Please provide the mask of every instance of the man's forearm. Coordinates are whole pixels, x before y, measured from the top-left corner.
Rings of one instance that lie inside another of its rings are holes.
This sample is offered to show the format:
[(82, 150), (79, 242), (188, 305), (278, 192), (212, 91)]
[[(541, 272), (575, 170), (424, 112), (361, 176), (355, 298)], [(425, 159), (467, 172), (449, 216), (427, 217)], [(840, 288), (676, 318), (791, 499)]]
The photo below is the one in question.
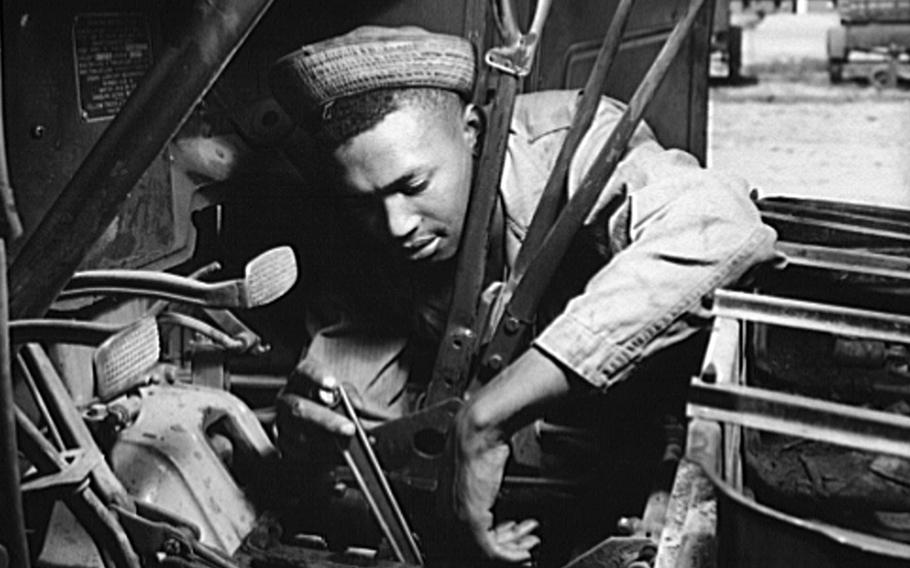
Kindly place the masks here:
[(530, 348), (503, 371), (471, 396), (462, 416), (463, 433), (483, 438), (504, 439), (541, 414), (545, 406), (566, 396), (572, 389), (573, 380), (559, 364), (535, 348)]

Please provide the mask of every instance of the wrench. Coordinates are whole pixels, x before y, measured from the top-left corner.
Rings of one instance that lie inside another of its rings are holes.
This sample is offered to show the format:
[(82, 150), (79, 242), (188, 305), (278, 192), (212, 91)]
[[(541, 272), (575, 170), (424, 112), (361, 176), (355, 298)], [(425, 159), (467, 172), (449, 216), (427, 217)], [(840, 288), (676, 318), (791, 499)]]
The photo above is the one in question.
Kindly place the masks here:
[(355, 409), (347, 393), (340, 384), (333, 380), (323, 386), (326, 397), (322, 400), (330, 406), (340, 407), (341, 412), (355, 425), (355, 435), (348, 440), (339, 440), (339, 448), (344, 459), (354, 476), (380, 528), (387, 539), (397, 559), (401, 562), (422, 566), (423, 562), (422, 556), (413, 534), (395, 497), (374, 452), (369, 438), (358, 417)]

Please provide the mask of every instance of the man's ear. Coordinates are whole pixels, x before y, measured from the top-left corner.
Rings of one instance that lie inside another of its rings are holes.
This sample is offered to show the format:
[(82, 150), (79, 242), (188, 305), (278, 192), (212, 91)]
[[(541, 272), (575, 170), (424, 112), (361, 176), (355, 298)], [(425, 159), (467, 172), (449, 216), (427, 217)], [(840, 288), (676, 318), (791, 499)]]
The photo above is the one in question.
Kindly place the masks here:
[(481, 145), (480, 139), (484, 129), (484, 118), (478, 107), (471, 103), (465, 105), (462, 118), (463, 132), (465, 139), (472, 151), (473, 155), (479, 155)]

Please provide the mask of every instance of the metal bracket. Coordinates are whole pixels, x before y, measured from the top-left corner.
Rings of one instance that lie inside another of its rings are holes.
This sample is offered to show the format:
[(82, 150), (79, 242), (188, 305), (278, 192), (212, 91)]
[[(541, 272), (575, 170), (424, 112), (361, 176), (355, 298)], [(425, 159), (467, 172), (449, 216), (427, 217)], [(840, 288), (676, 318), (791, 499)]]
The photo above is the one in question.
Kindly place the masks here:
[(498, 0), (493, 2), (493, 12), (498, 28), (507, 45), (492, 48), (486, 52), (484, 60), (490, 67), (517, 77), (524, 77), (528, 75), (533, 64), (534, 57), (542, 30), (551, 6), (552, 0), (538, 0), (531, 26), (527, 34), (521, 33), (515, 17), (515, 10), (511, 0)]

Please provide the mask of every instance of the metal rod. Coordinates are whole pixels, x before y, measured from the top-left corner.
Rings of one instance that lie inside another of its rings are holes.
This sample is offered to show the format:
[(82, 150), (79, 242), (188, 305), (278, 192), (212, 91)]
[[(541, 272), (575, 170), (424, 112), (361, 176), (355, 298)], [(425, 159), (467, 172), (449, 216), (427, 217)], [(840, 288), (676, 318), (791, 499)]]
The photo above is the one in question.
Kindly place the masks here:
[[(64, 493), (64, 500), (96, 545), (99, 551), (109, 551), (115, 566), (125, 568), (140, 568), (140, 562), (128, 538), (116, 518), (89, 486), (84, 485), (75, 491)], [(64, 470), (68, 464), (56, 449), (43, 437), (38, 429), (20, 409), (16, 408), (15, 413), (18, 437), (24, 452), (40, 474), (55, 474)]]
[[(8, 323), (9, 319), (9, 299), (6, 244), (19, 237), (23, 231), (22, 224), (15, 207), (13, 190), (10, 183), (6, 146), (5, 116), (2, 78), (3, 74), (2, 56), (0, 58), (0, 503), (7, 503), (8, 521), (0, 529), (0, 542), (8, 550), (10, 568), (28, 568), (30, 563), (21, 496), (21, 488), (18, 467), (19, 463), (16, 439)], [(3, 37), (0, 31), (0, 54), (2, 54)]]
[[(6, 115), (2, 98), (0, 96), (0, 237), (8, 243), (20, 237), (23, 232), (22, 224), (15, 206), (14, 193), (10, 183), (9, 170), (6, 149), (5, 123), (3, 119)], [(0, 62), (0, 93), (5, 93), (2, 82), (3, 68), (2, 62)], [(2, 32), (0, 32), (0, 52), (2, 52)]]
[(849, 216), (858, 216), (868, 218), (885, 219), (902, 222), (910, 223), (910, 211), (903, 209), (898, 209), (859, 203), (839, 202), (821, 199), (813, 199), (800, 197), (775, 196), (759, 199), (757, 203), (760, 210), (784, 206), (794, 209), (801, 208), (807, 208), (811, 210), (824, 210), (837, 211)]
[(98, 345), (126, 326), (118, 324), (99, 322), (62, 319), (27, 319), (23, 320), (14, 320), (10, 325), (11, 343), (16, 344), (36, 342), (40, 343), (63, 343), (94, 346)]
[(271, 4), (273, 0), (198, 0), (194, 5), (194, 17), (179, 45), (167, 49), (128, 99), (123, 108), (107, 128), (12, 263), (10, 274), (11, 315), (16, 319), (43, 315), (92, 246), (111, 222), (129, 192), (148, 166), (179, 128), (216, 79)]
[(496, 95), (489, 113), (487, 131), (483, 151), (477, 166), (477, 179), (474, 184), (458, 256), (454, 289), (445, 332), (441, 341), (427, 393), (427, 406), (431, 405), (451, 397), (460, 397), (467, 385), (472, 360), (477, 349), (478, 337), (477, 311), (483, 283), (491, 223), (494, 212), (513, 107), (518, 90), (518, 77), (499, 71)]
[(767, 211), (762, 211), (761, 216), (764, 221), (773, 226), (782, 224), (797, 226), (803, 231), (812, 230), (841, 237), (863, 238), (870, 242), (876, 242), (876, 246), (910, 246), (910, 236), (907, 232), (890, 230), (881, 228), (865, 227), (851, 223), (811, 218), (792, 214)]
[(798, 219), (809, 219), (820, 221), (836, 222), (860, 228), (866, 228), (892, 231), (906, 234), (910, 233), (910, 220), (897, 218), (890, 218), (883, 215), (871, 213), (850, 212), (840, 209), (816, 205), (789, 203), (791, 204), (782, 204), (771, 202), (763, 202), (758, 205), (762, 213), (774, 213), (791, 216)]
[(399, 561), (417, 565), (423, 565), (422, 556), (410, 528), (373, 451), (368, 437), (359, 420), (355, 409), (343, 387), (339, 385), (336, 390), (345, 414), (355, 424), (356, 434), (350, 441), (342, 442), (341, 452), (367, 501), (376, 520)]
[(712, 313), (717, 317), (742, 319), (754, 322), (878, 340), (910, 344), (910, 317), (894, 314), (770, 296), (726, 290), (715, 291)]
[[(96, 444), (55, 368), (41, 347), (36, 344), (26, 344), (20, 351), (38, 380), (38, 385), (49, 407), (50, 411), (64, 438), (64, 442), (83, 449), (97, 448)], [(130, 511), (134, 510), (135, 506), (122, 484), (112, 471), (107, 463), (103, 462), (92, 471), (92, 482), (100, 497), (110, 504), (116, 504)]]
[(518, 351), (541, 297), (582, 223), (599, 197), (608, 209), (621, 205), (622, 188), (616, 187), (606, 194), (604, 189), (623, 155), (630, 140), (679, 51), (687, 40), (705, 0), (691, 0), (685, 15), (676, 25), (632, 97), (625, 111), (598, 154), (575, 194), (565, 206), (519, 282), (514, 285), (514, 293), (507, 306), (484, 356), (484, 369), (493, 373), (509, 363)]
[(1, 525), (0, 541), (8, 549), (10, 566), (14, 568), (29, 567), (28, 545), (25, 533), (24, 512), (21, 497), (21, 487), (19, 473), (19, 460), (16, 439), (15, 415), (13, 397), (13, 385), (11, 369), (11, 357), (8, 322), (8, 302), (6, 282), (6, 257), (5, 240), (0, 239), (0, 499), (9, 520)]
[[(634, 0), (621, 0), (614, 13), (591, 72), (585, 85), (576, 113), (547, 181), (516, 260), (513, 274), (522, 275), (543, 241), (559, 210), (567, 171), (576, 150), (593, 120), (606, 83), (606, 78), (618, 53)], [(509, 281), (518, 282), (514, 278)]]
[(898, 280), (910, 280), (910, 261), (902, 257), (846, 249), (842, 248), (789, 242), (778, 242), (774, 247), (786, 255), (788, 264), (803, 267), (878, 276)]
[(19, 369), (37, 407), (51, 438), (56, 445), (59, 451), (65, 450), (66, 446), (40, 391), (37, 386), (34, 376), (31, 371), (25, 363), (20, 353), (17, 357), (17, 364)]
[[(195, 280), (199, 280), (222, 269), (221, 263), (217, 261), (213, 261), (201, 267), (188, 275), (186, 277)], [(166, 300), (155, 300), (149, 307), (145, 315), (153, 316), (157, 316), (167, 309), (170, 303)]]
[(694, 418), (716, 421), (848, 447), (856, 450), (888, 454), (910, 460), (910, 418), (903, 416), (811, 398), (744, 386), (724, 384), (709, 384), (695, 378), (688, 391), (687, 415)]
[(207, 337), (224, 349), (230, 351), (241, 352), (247, 349), (247, 344), (239, 339), (232, 337), (207, 323), (187, 315), (174, 312), (168, 312), (161, 315), (158, 319), (160, 323), (166, 323), (183, 327)]

